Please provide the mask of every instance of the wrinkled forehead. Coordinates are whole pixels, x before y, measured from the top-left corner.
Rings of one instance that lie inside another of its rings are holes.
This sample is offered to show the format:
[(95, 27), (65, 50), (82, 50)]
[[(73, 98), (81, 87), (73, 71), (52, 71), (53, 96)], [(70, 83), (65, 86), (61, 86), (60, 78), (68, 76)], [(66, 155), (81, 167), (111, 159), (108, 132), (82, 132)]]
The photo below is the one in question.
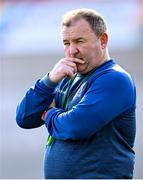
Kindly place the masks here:
[(73, 23), (69, 26), (63, 26), (61, 31), (62, 39), (67, 39), (71, 38), (84, 37), (95, 34), (91, 28), (88, 22), (83, 19), (79, 20)]

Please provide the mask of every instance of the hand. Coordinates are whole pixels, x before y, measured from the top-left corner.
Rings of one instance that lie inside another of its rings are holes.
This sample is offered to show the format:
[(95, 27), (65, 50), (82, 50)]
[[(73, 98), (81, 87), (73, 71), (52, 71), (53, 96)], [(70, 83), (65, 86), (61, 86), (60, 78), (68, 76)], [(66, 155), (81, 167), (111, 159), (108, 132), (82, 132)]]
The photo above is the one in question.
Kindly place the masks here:
[(77, 63), (82, 64), (84, 64), (84, 61), (80, 59), (69, 57), (65, 58), (64, 58), (59, 61), (52, 70), (49, 74), (49, 77), (51, 81), (57, 83), (63, 79), (63, 78), (67, 76), (71, 78), (73, 78), (75, 74), (77, 71), (77, 65), (76, 65)]

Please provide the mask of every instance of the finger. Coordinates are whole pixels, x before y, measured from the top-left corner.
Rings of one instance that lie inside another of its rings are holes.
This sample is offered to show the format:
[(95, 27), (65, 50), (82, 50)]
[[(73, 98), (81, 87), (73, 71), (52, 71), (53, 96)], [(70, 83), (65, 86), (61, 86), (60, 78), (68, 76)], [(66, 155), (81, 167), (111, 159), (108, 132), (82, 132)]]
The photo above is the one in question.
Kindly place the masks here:
[(75, 74), (77, 71), (77, 64), (76, 63), (71, 61), (70, 59), (70, 61), (67, 59), (62, 59), (61, 63), (65, 65), (64, 66), (66, 65), (65, 69), (67, 66), (68, 66), (75, 69), (74, 70)]
[(65, 65), (69, 66), (74, 69), (74, 73), (78, 72), (77, 71), (77, 64), (75, 62), (67, 61), (67, 64)]
[(86, 61), (76, 58), (68, 58), (65, 60), (70, 61), (76, 63), (84, 64), (85, 62)]
[(71, 67), (75, 69), (77, 69), (77, 66), (75, 62), (69, 61), (64, 62), (66, 63), (66, 65)]
[(71, 78), (73, 78), (75, 75), (74, 68), (69, 68), (68, 70), (67, 68), (66, 75), (67, 76)]
[(77, 66), (75, 66), (74, 69), (74, 73), (77, 73)]

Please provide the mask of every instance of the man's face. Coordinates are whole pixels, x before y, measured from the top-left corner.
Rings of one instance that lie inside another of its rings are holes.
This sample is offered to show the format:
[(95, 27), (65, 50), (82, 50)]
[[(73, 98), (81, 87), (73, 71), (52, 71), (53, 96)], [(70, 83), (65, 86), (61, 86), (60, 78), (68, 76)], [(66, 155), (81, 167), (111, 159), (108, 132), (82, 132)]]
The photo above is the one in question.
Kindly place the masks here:
[(93, 31), (87, 21), (83, 19), (80, 19), (75, 22), (72, 23), (71, 26), (67, 27), (68, 26), (63, 26), (62, 31), (62, 36), (64, 47), (64, 49), (66, 57), (73, 57), (81, 59), (86, 63), (82, 64), (77, 64), (77, 69), (79, 73), (84, 74), (90, 71), (101, 64), (104, 59), (105, 49), (103, 50), (100, 36), (99, 38), (98, 38)]

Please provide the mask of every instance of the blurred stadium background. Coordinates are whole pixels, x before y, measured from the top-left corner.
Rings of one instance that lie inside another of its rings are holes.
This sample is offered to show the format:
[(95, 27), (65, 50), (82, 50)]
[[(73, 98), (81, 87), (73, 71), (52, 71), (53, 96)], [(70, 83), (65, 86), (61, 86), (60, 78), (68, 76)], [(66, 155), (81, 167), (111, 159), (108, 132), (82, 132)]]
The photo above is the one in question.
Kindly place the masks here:
[(122, 66), (132, 74), (137, 88), (137, 132), (135, 146), (136, 157), (134, 174), (134, 178), (139, 179), (143, 178), (143, 173), (142, 169), (143, 165), (143, 140), (142, 136), (143, 128), (143, 0), (90, 0), (86, 1), (78, 0), (38, 0), (0, 0), (0, 178), (5, 179), (22, 179), (27, 178), (29, 179), (44, 178), (43, 173), (43, 163), (44, 151), (47, 135), (48, 134), (44, 126), (39, 128), (30, 130), (20, 129), (17, 125), (15, 119), (15, 113), (17, 104), (28, 88), (33, 85), (35, 81), (47, 73), (60, 58), (64, 56), (62, 45), (60, 38), (60, 21), (63, 14), (69, 10), (77, 8), (93, 8), (102, 13), (107, 21), (109, 28), (110, 42), (109, 40), (110, 53)]

